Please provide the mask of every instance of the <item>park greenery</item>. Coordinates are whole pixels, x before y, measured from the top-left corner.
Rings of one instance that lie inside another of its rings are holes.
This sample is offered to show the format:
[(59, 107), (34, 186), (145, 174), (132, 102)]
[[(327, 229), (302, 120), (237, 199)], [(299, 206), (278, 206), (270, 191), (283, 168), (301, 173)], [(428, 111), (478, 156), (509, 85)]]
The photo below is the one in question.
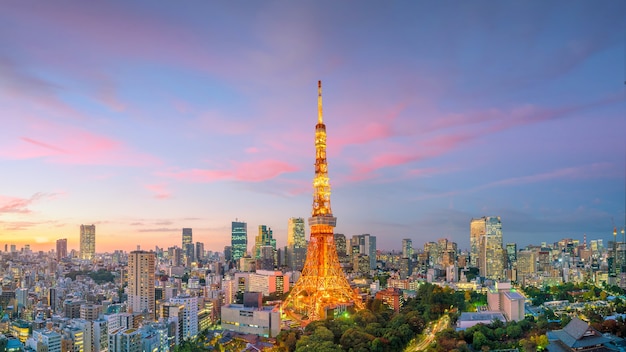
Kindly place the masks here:
[(485, 300), (484, 295), (476, 293), (467, 294), (463, 291), (456, 291), (450, 288), (424, 283), (418, 289), (414, 298), (408, 298), (399, 312), (395, 312), (380, 300), (374, 299), (368, 301), (366, 308), (354, 313), (336, 318), (310, 322), (304, 330), (296, 329), (282, 331), (277, 338), (276, 351), (287, 352), (302, 352), (306, 351), (323, 352), (337, 351), (360, 352), (372, 351), (376, 352), (397, 351), (402, 351), (415, 336), (423, 332), (429, 321), (435, 321), (445, 314), (465, 309), (470, 303), (472, 296), (478, 300)]
[(115, 278), (114, 274), (111, 272), (103, 269), (96, 271), (89, 271), (85, 270), (81, 271), (71, 271), (64, 276), (76, 281), (76, 277), (80, 275), (87, 276), (94, 280), (95, 283), (100, 284), (104, 283), (109, 282), (113, 283)]

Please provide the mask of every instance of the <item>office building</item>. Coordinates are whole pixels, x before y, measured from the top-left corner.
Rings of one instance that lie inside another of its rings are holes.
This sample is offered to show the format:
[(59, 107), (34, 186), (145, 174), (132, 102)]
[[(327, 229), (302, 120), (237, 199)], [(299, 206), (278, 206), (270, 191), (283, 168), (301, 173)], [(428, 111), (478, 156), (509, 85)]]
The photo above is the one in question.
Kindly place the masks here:
[(500, 217), (487, 217), (485, 222), (486, 228), (485, 232), (484, 251), (481, 247), (481, 254), (484, 254), (484, 272), (480, 272), (485, 278), (500, 280), (505, 278), (505, 259), (506, 255), (503, 247), (502, 230), (502, 226)]
[(32, 335), (32, 341), (29, 347), (30, 347), (37, 351), (44, 350), (48, 352), (61, 352), (61, 341), (62, 339), (60, 334), (54, 331), (45, 329), (40, 329), (38, 330), (33, 330)]
[(486, 278), (499, 280), (506, 278), (505, 271), (506, 253), (503, 247), (502, 230), (501, 217), (483, 217), (478, 219), (472, 219), (470, 223), (470, 242), (471, 258), (470, 256), (471, 265), (477, 264), (480, 275)]
[(259, 292), (266, 296), (267, 296), (273, 293), (277, 293), (282, 294), (289, 291), (289, 276), (284, 275), (281, 271), (257, 270), (256, 273), (250, 273), (248, 277), (248, 287), (247, 291), (254, 292)]
[(266, 337), (276, 337), (280, 331), (280, 311), (278, 307), (271, 306), (267, 307), (262, 306), (261, 301), (261, 294), (257, 292), (244, 293), (244, 304), (231, 304), (223, 306), (221, 310), (221, 322), (224, 329), (246, 334), (254, 334)]
[(234, 221), (231, 225), (231, 244), (232, 260), (237, 263), (239, 262), (239, 259), (245, 256), (247, 251), (247, 223), (243, 222)]
[(334, 234), (334, 241), (337, 252), (338, 258), (340, 263), (345, 264), (343, 263), (347, 263), (350, 261), (349, 254), (347, 250), (347, 243), (346, 238), (344, 234)]
[(67, 239), (58, 239), (56, 242), (56, 250), (57, 260), (60, 261), (65, 258), (67, 257)]
[(369, 234), (355, 235), (351, 240), (351, 244), (354, 248), (358, 248), (358, 252), (359, 254), (368, 256), (369, 262), (369, 269), (372, 270), (376, 268), (376, 237)]
[(95, 225), (80, 225), (80, 259), (87, 260), (93, 260), (95, 255)]
[(479, 267), (480, 247), (480, 241), (484, 238), (485, 232), (485, 217), (477, 219), (471, 219), (470, 224), (470, 267)]
[(515, 243), (507, 243), (506, 246), (507, 259), (508, 263), (508, 268), (511, 269), (516, 266), (517, 258), (517, 244)]
[(257, 259), (261, 259), (261, 247), (266, 246), (271, 246), (276, 251), (276, 241), (273, 237), (273, 232), (271, 228), (265, 225), (259, 225), (258, 230), (258, 234), (255, 238), (255, 249), (254, 253), (253, 258)]
[(128, 259), (128, 305), (132, 312), (142, 313), (148, 320), (154, 320), (155, 308), (155, 253), (151, 251), (150, 252), (139, 250), (130, 252)]
[(412, 245), (412, 240), (407, 238), (402, 240), (402, 257), (405, 258), (412, 258), (414, 251)]
[(287, 258), (287, 266), (294, 270), (302, 270), (306, 257), (306, 245), (307, 247), (305, 236), (305, 223), (303, 218), (289, 218), (288, 223), (287, 250), (286, 256)]
[(196, 242), (195, 251), (195, 260), (199, 262), (199, 261), (203, 260), (205, 256), (204, 251), (204, 243), (200, 242)]
[(192, 235), (192, 228), (182, 228), (182, 245), (181, 247), (184, 253), (186, 263), (190, 263), (193, 262), (195, 258), (194, 257), (195, 253)]

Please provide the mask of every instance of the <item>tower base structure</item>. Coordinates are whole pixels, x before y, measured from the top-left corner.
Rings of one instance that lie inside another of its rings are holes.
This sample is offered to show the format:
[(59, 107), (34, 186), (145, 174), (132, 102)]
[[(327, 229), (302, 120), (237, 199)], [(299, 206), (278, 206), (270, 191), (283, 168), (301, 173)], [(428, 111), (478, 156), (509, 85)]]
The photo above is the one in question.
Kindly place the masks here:
[(328, 312), (342, 311), (351, 306), (358, 310), (363, 309), (364, 305), (360, 296), (350, 285), (340, 265), (335, 247), (333, 229), (337, 218), (331, 217), (315, 217), (308, 219), (311, 226), (311, 235), (308, 247), (306, 260), (302, 274), (282, 306), (283, 310), (290, 311), (305, 320), (318, 320), (328, 318)]

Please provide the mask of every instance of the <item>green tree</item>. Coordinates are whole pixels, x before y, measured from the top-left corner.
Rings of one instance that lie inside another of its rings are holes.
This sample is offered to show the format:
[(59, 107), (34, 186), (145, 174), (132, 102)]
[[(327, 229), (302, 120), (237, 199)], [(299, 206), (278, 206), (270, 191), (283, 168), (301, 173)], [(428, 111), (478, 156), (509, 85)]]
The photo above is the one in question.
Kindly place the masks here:
[(342, 335), (340, 339), (340, 343), (343, 348), (348, 351), (352, 350), (355, 351), (359, 351), (363, 349), (368, 350), (371, 342), (375, 337), (371, 335), (364, 332), (357, 328), (350, 328)]
[(484, 346), (488, 346), (488, 339), (482, 332), (478, 331), (473, 334), (473, 338), (472, 345), (475, 350), (480, 350)]
[(506, 329), (506, 333), (509, 338), (516, 339), (522, 336), (522, 328), (517, 324), (509, 323)]

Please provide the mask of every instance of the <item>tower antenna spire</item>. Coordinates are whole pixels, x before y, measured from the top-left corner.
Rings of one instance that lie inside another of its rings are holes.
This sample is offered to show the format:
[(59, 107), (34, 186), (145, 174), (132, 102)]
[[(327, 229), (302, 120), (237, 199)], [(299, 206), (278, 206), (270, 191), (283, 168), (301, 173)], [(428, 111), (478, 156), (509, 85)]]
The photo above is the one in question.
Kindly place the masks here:
[(323, 119), (322, 100), (322, 92), (321, 81), (322, 80), (318, 81), (318, 123), (321, 124), (323, 123)]

